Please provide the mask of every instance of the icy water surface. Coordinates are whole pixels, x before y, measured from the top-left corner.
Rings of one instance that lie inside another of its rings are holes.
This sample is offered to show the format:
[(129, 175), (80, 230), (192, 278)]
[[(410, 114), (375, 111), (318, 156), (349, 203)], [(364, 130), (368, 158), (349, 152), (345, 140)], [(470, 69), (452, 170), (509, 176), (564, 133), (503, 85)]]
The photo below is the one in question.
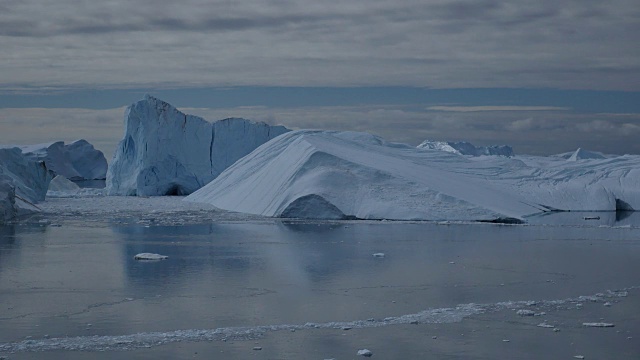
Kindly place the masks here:
[[(356, 358), (357, 351), (366, 347), (378, 358), (557, 358), (568, 357), (636, 359), (640, 357), (640, 289), (640, 230), (629, 220), (621, 226), (522, 226), (367, 223), (293, 223), (269, 221), (173, 226), (113, 222), (84, 226), (80, 221), (54, 225), (34, 223), (0, 227), (0, 354), (14, 359), (149, 358)], [(134, 255), (147, 252), (170, 256), (162, 261), (136, 261)], [(581, 324), (597, 322), (614, 322), (614, 328), (587, 328)]]

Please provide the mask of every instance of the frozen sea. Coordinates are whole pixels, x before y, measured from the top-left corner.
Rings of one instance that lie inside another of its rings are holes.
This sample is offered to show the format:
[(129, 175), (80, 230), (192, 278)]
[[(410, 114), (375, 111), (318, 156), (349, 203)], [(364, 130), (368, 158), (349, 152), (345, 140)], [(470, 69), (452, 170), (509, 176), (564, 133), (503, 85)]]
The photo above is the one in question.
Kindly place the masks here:
[[(183, 203), (180, 198), (97, 197), (49, 199), (41, 205), (44, 213), (17, 224), (0, 226), (0, 356), (12, 359), (102, 359), (125, 358), (154, 359), (246, 359), (356, 359), (358, 350), (369, 349), (377, 359), (429, 358), (436, 359), (540, 359), (545, 358), (640, 359), (640, 216), (635, 213), (566, 213), (528, 219), (530, 226), (459, 223), (353, 221), (339, 222), (293, 222), (222, 212), (202, 204)], [(164, 261), (134, 261), (138, 253), (155, 253), (168, 256)], [(584, 323), (606, 323), (614, 327), (591, 327)]]

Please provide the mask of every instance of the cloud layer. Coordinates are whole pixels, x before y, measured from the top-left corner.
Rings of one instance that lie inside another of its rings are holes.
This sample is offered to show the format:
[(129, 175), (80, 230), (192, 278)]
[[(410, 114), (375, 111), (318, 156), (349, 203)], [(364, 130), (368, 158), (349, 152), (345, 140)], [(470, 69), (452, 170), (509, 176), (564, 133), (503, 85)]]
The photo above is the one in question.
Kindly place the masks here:
[[(571, 151), (579, 147), (613, 154), (640, 153), (640, 144), (636, 140), (640, 134), (640, 114), (580, 114), (564, 111), (547, 111), (533, 110), (465, 112), (431, 111), (425, 108), (368, 105), (364, 106), (330, 106), (277, 108), (272, 107), (196, 108), (180, 108), (184, 112), (201, 116), (211, 121), (231, 117), (244, 117), (249, 119), (288, 126), (293, 129), (314, 128), (341, 130), (366, 131), (382, 136), (388, 140), (416, 145), (424, 140), (470, 141), (477, 145), (507, 144), (513, 146), (516, 153), (546, 155)], [(20, 108), (22, 109), (3, 109), (0, 113), (0, 144), (32, 144), (61, 140), (70, 141), (83, 138), (91, 142), (110, 159), (123, 133), (123, 108), (105, 110)]]
[(182, 1), (152, 0), (91, 2), (75, 0), (44, 1), (30, 0), (6, 0), (0, 6), (0, 74), (0, 89), (28, 89), (33, 87), (76, 88), (155, 86), (161, 87), (262, 85), (333, 86), (390, 85), (436, 87), (541, 87), (639, 91), (640, 59), (640, 3), (635, 0), (613, 0), (606, 3), (590, 0), (542, 0), (538, 1), (452, 0), (347, 1), (328, 3), (306, 0), (244, 1), (240, 2), (192, 0)]

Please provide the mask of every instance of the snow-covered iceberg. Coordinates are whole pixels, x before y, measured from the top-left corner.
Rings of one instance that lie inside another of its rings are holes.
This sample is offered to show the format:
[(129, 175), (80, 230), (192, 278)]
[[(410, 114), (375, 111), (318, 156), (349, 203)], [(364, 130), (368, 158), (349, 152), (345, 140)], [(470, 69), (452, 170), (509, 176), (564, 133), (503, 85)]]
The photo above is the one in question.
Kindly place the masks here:
[(436, 141), (426, 140), (416, 147), (422, 149), (444, 151), (462, 155), (479, 156), (487, 156), (491, 155), (511, 157), (514, 156), (513, 150), (510, 146), (506, 145), (482, 146), (475, 146), (468, 142), (454, 142)]
[(136, 195), (140, 196), (183, 195), (189, 194), (211, 181), (230, 165), (262, 144), (290, 130), (282, 126), (271, 126), (265, 123), (236, 118), (226, 119), (211, 123), (199, 117), (182, 113), (169, 104), (146, 94), (144, 99), (128, 107), (125, 113), (125, 134), (115, 153), (107, 174), (107, 191), (109, 195)]
[(104, 154), (84, 139), (81, 139), (67, 144), (61, 141), (50, 143), (32, 145), (20, 146), (22, 151), (25, 156), (35, 161), (40, 161), (44, 162), (48, 169), (52, 171), (57, 175), (61, 175), (68, 179), (75, 181), (80, 180), (105, 180), (108, 166)]
[(573, 152), (569, 158), (568, 157), (567, 161), (574, 161), (590, 159), (603, 159), (607, 158), (602, 153), (585, 150), (581, 148), (579, 148), (574, 152)]
[(49, 183), (53, 176), (52, 172), (48, 170), (44, 162), (31, 160), (23, 154), (20, 148), (16, 147), (0, 147), (0, 220), (7, 220), (16, 216), (32, 212), (37, 210), (34, 204), (44, 200), (46, 195)]
[(465, 220), (489, 220), (503, 218), (522, 219), (529, 215), (553, 210), (608, 210), (640, 208), (640, 156), (628, 156), (584, 162), (570, 162), (557, 158), (520, 157), (512, 158), (497, 156), (479, 161), (475, 158), (442, 151), (425, 151), (401, 144), (389, 143), (380, 138), (364, 133), (300, 130), (283, 135), (263, 145), (231, 166), (210, 183), (187, 197), (185, 201), (202, 202), (227, 210), (276, 217), (330, 219)]

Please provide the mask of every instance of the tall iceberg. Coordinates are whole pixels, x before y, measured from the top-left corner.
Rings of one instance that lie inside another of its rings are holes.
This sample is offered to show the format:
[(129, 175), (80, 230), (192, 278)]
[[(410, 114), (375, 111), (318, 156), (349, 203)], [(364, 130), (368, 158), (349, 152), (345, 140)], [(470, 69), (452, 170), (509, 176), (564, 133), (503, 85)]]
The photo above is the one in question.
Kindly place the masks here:
[(290, 130), (282, 126), (271, 126), (262, 122), (253, 122), (245, 119), (231, 118), (211, 123), (197, 116), (184, 114), (169, 104), (146, 94), (143, 100), (137, 102), (128, 107), (125, 112), (125, 132), (123, 140), (119, 143), (107, 173), (106, 187), (108, 195), (147, 196), (178, 195), (187, 195), (202, 187), (239, 159), (249, 153), (262, 144)]

